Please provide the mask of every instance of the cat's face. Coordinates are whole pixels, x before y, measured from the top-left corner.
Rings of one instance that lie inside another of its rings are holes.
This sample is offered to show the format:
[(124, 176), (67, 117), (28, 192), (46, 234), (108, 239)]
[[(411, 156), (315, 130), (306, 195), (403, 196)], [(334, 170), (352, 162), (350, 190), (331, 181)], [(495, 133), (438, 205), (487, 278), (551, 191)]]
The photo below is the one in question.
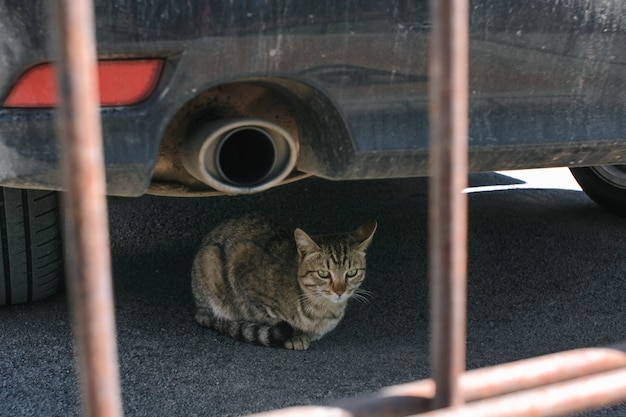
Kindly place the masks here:
[(335, 303), (343, 303), (354, 294), (364, 280), (366, 268), (365, 257), (365, 252), (371, 241), (377, 226), (374, 220), (363, 225), (353, 232), (339, 235), (312, 238), (299, 228), (294, 233), (300, 259), (299, 270), (299, 277), (307, 299), (314, 302), (329, 301)]

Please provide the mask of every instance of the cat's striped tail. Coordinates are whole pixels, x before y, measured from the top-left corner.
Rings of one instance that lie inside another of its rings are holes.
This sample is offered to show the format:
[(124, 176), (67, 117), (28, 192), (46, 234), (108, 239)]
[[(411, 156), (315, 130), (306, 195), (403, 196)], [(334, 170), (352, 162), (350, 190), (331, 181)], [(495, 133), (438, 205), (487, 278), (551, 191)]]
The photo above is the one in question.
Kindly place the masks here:
[(200, 325), (211, 328), (236, 340), (248, 343), (257, 344), (270, 347), (284, 347), (284, 342), (292, 337), (294, 330), (290, 324), (284, 321), (272, 325), (264, 323), (259, 323), (247, 321), (232, 321), (215, 317), (211, 315), (204, 315), (197, 313), (196, 320)]

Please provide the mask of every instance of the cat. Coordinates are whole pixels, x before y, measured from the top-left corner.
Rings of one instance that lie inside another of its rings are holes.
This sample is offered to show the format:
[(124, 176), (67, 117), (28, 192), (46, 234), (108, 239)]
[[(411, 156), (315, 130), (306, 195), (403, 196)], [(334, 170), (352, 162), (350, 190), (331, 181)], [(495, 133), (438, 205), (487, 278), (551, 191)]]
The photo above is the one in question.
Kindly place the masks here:
[(244, 342), (296, 350), (307, 350), (310, 344), (335, 328), (344, 315), (348, 299), (352, 296), (363, 298), (357, 293), (366, 273), (365, 252), (371, 243), (378, 224), (372, 220), (348, 233), (312, 237), (298, 228), (291, 234), (264, 216), (254, 214), (229, 220), (216, 227), (204, 239), (201, 247), (194, 260), (192, 270), (192, 290), (196, 306), (195, 320), (202, 325)]

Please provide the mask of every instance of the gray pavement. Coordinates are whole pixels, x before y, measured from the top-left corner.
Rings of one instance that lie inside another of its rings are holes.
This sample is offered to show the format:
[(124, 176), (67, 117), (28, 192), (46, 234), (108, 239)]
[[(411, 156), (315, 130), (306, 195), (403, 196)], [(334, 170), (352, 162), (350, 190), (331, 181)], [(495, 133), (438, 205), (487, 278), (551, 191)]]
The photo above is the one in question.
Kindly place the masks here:
[[(110, 208), (114, 280), (124, 409), (127, 416), (233, 416), (293, 405), (327, 403), (341, 398), (368, 395), (385, 386), (429, 377), (426, 180), (420, 179), (401, 180), (334, 183), (320, 180), (307, 180), (251, 196), (202, 199), (174, 199), (150, 197), (113, 202)], [(626, 220), (602, 212), (579, 191), (517, 189), (470, 193), (468, 367), (475, 368), (578, 347), (604, 345), (626, 339)], [(195, 324), (190, 289), (190, 265), (203, 234), (222, 219), (250, 211), (267, 213), (290, 227), (298, 226), (314, 234), (352, 229), (366, 219), (377, 218), (380, 227), (368, 254), (368, 274), (364, 287), (375, 294), (367, 304), (351, 301), (346, 317), (336, 330), (300, 353), (238, 343)], [(0, 309), (0, 416), (74, 416), (80, 413), (74, 352), (65, 293), (42, 302)], [(505, 185), (520, 181), (498, 174), (472, 175), (473, 185)], [(594, 416), (626, 416), (626, 404), (590, 414)]]

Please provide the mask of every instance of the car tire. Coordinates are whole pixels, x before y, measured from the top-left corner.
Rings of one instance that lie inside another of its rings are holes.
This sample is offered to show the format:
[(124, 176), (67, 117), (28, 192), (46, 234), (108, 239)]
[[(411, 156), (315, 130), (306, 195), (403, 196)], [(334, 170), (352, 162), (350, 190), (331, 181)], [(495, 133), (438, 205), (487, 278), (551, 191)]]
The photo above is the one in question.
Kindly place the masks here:
[(600, 206), (609, 211), (620, 216), (626, 216), (626, 165), (602, 165), (598, 166), (574, 168), (569, 168), (574, 177), (585, 193)]
[(0, 258), (2, 266), (0, 270), (0, 305), (11, 305), (40, 300), (56, 293), (62, 282), (63, 261), (58, 196), (57, 192), (0, 188)]

